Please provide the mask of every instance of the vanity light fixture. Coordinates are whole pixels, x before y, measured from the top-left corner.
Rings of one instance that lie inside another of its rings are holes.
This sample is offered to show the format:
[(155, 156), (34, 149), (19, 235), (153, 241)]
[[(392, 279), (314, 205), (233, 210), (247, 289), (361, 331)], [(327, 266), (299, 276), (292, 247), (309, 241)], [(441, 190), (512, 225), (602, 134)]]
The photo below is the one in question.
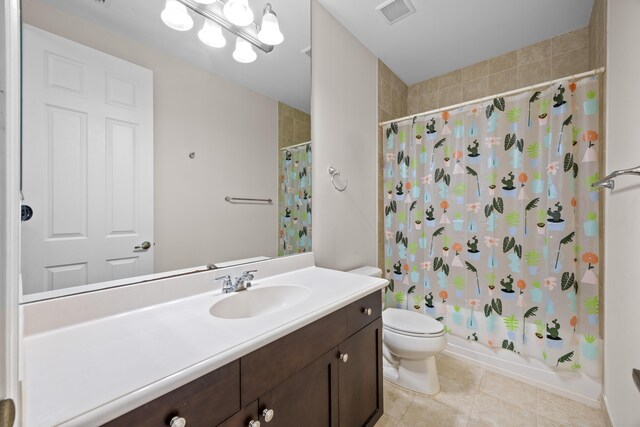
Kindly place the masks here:
[(256, 60), (257, 56), (250, 43), (241, 37), (237, 37), (236, 42), (235, 49), (232, 56), (237, 61), (241, 63), (250, 63)]
[(194, 25), (193, 19), (188, 12), (186, 6), (176, 0), (166, 0), (165, 7), (161, 14), (161, 18), (164, 23), (171, 28), (178, 31), (189, 31)]
[(262, 25), (258, 37), (261, 42), (271, 45), (278, 45), (285, 39), (280, 31), (278, 20), (276, 15), (273, 11), (270, 3), (267, 3), (264, 8), (263, 12)]
[(248, 0), (227, 0), (223, 8), (224, 15), (229, 21), (235, 25), (240, 26), (246, 26), (252, 23), (254, 18), (253, 12), (249, 6)]
[(198, 36), (201, 41), (205, 44), (212, 47), (216, 48), (220, 48), (226, 46), (226, 40), (222, 33), (222, 28), (216, 23), (212, 21), (205, 18), (204, 23), (202, 29), (198, 32)]
[(237, 62), (248, 63), (256, 61), (257, 55), (252, 47), (256, 47), (266, 53), (271, 52), (275, 45), (282, 43), (284, 38), (279, 27), (278, 19), (270, 3), (266, 4), (263, 11), (262, 27), (253, 22), (253, 14), (247, 0), (187, 0), (166, 0), (166, 5), (161, 14), (162, 19), (170, 28), (181, 31), (186, 31), (193, 27), (193, 19), (190, 14), (189, 9), (204, 18), (204, 24), (198, 32), (199, 39), (208, 46), (219, 48), (226, 45), (226, 41), (222, 31), (222, 27), (237, 37), (233, 57)]

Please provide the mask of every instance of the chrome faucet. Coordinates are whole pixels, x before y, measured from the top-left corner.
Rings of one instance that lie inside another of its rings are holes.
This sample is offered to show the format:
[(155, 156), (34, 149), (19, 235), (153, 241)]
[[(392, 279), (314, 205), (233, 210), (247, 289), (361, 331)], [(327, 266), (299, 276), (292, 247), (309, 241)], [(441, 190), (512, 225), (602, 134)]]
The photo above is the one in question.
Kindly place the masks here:
[(249, 270), (243, 272), (241, 276), (237, 277), (233, 283), (229, 274), (214, 279), (217, 280), (223, 280), (223, 285), (222, 292), (227, 293), (243, 291), (251, 287), (251, 282), (254, 278), (253, 272), (254, 274), (258, 270)]

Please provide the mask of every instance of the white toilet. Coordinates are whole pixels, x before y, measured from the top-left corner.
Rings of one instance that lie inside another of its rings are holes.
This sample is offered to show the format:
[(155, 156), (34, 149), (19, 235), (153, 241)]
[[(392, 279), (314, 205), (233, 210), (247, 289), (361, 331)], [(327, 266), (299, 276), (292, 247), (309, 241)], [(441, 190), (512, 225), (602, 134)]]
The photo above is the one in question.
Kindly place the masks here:
[[(388, 308), (383, 311), (383, 370), (385, 378), (401, 386), (414, 391), (431, 395), (438, 393), (440, 388), (436, 365), (435, 356), (445, 348), (447, 342), (442, 323), (424, 314), (400, 309)], [(381, 277), (381, 270), (374, 267), (363, 267), (349, 272), (357, 274), (364, 274), (376, 277)]]

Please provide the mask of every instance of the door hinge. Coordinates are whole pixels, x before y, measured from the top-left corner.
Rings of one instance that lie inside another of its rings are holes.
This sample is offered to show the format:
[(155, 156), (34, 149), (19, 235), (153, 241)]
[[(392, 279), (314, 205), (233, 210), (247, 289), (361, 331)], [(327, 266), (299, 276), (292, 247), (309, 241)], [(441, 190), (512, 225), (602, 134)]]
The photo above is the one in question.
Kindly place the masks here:
[(12, 399), (5, 399), (0, 402), (0, 427), (13, 427), (15, 420), (15, 405)]

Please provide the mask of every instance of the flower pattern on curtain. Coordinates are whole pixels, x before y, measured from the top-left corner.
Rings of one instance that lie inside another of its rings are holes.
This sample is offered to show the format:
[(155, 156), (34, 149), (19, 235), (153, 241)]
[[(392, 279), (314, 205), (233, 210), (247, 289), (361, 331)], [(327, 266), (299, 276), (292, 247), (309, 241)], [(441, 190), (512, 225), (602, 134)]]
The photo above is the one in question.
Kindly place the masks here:
[(311, 144), (308, 144), (296, 147), (280, 150), (280, 162), (281, 170), (279, 190), (279, 242), (278, 255), (280, 256), (311, 251)]
[(543, 90), (533, 91), (388, 125), (384, 128), (385, 270), (390, 283), (386, 295), (386, 305), (423, 312), (442, 321), (447, 332), (492, 347), (505, 349), (544, 360), (548, 365), (581, 371), (599, 377), (599, 217), (598, 192), (590, 186), (599, 178), (599, 82), (597, 76), (580, 80), (556, 82)]

